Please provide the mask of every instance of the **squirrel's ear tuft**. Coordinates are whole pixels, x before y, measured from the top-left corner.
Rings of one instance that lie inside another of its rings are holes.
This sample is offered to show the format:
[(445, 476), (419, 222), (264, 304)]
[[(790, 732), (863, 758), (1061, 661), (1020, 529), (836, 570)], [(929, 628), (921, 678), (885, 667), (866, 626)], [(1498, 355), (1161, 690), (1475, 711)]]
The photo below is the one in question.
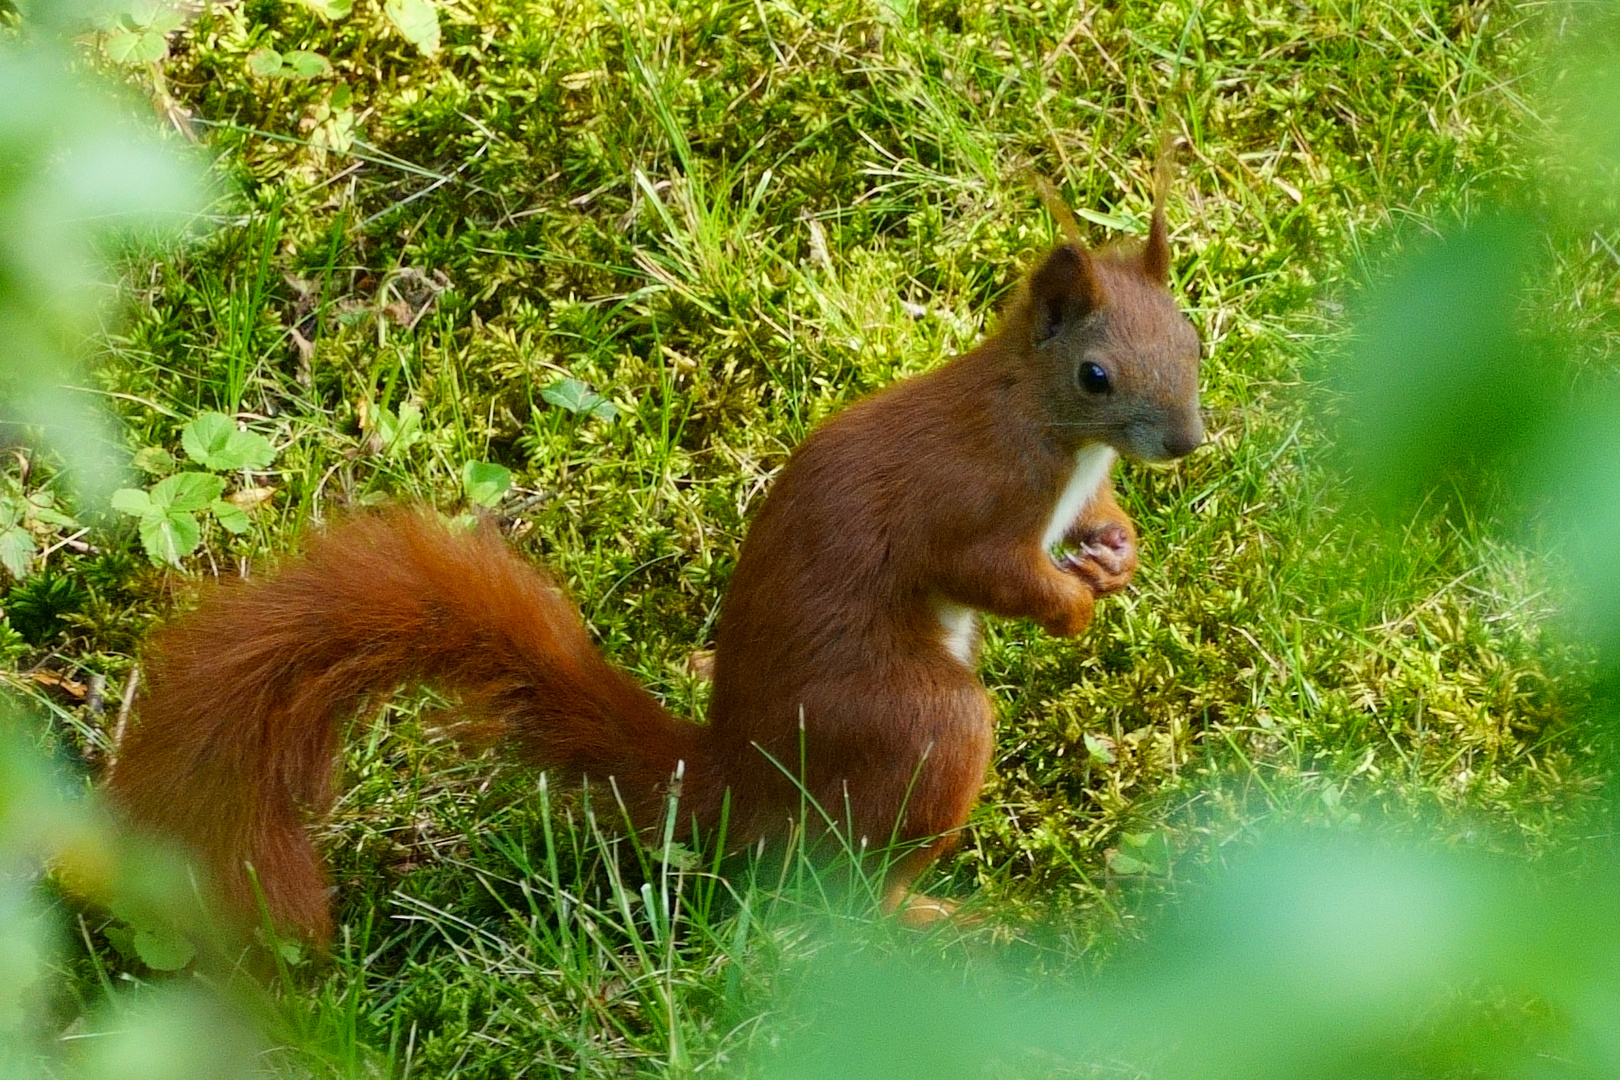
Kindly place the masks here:
[(1033, 339), (1037, 344), (1056, 335), (1065, 322), (1084, 317), (1102, 306), (1105, 298), (1091, 258), (1082, 248), (1074, 244), (1062, 244), (1053, 250), (1031, 277), (1030, 288)]
[(1142, 253), (1142, 267), (1144, 275), (1153, 283), (1161, 285), (1167, 284), (1169, 275), (1170, 256), (1166, 226), (1162, 203), (1154, 206), (1147, 243)]
[(1178, 150), (1187, 144), (1185, 139), (1167, 134), (1162, 137), (1160, 151), (1154, 167), (1154, 197), (1149, 236), (1141, 257), (1143, 274), (1152, 282), (1161, 285), (1168, 284), (1170, 256), (1164, 210), (1175, 167), (1175, 156)]

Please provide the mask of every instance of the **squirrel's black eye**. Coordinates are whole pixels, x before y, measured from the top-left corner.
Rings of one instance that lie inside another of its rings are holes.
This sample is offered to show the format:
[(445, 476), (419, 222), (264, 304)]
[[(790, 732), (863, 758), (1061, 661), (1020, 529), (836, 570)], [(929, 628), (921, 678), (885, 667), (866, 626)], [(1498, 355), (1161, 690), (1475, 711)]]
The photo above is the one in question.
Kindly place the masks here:
[(1078, 381), (1081, 387), (1090, 393), (1099, 394), (1108, 392), (1111, 387), (1108, 375), (1100, 365), (1094, 362), (1086, 362), (1080, 366), (1078, 374)]

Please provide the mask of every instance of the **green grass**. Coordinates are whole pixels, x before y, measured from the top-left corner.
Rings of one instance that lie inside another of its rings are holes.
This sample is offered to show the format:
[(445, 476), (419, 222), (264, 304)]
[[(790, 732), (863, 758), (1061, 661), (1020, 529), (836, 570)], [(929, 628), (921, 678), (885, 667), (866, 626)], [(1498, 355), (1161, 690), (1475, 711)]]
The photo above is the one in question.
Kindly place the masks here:
[[(183, 575), (147, 566), (128, 520), (89, 505), (96, 550), (53, 554), (44, 577), (84, 583), (18, 662), (123, 684), (148, 620), (183, 608), (197, 580), (287, 551), (310, 522), (376, 499), (423, 499), (455, 511), (465, 461), (499, 461), (516, 479), (501, 509), (518, 544), (564, 577), (605, 650), (682, 713), (701, 714), (705, 690), (686, 660), (705, 646), (747, 519), (795, 443), (840, 405), (974, 344), (1022, 269), (1054, 236), (1027, 175), (1051, 174), (1099, 240), (1145, 231), (1152, 153), (1167, 125), (1191, 142), (1170, 202), (1175, 284), (1203, 338), (1210, 445), (1173, 469), (1124, 468), (1120, 495), (1142, 530), (1142, 572), (1078, 643), (1050, 641), (1025, 622), (992, 622), (982, 670), (1000, 709), (999, 755), (961, 853), (928, 881), (987, 917), (981, 926), (913, 936), (879, 922), (857, 938), (873, 954), (961, 956), (1035, 980), (1090, 967), (1189, 879), (1276, 821), (1351, 832), (1437, 835), (1450, 844), (1537, 853), (1557, 848), (1602, 781), (1602, 756), (1580, 726), (1582, 655), (1551, 630), (1554, 580), (1533, 531), (1424, 511), (1393, 531), (1371, 518), (1331, 453), (1333, 400), (1315, 386), (1343, 349), (1346, 310), (1388, 257), (1536, 174), (1539, 67), (1558, 22), (1533, 4), (945, 4), (811, 2), (577, 5), (467, 0), (443, 6), (444, 51), (429, 60), (393, 32), (372, 0), (333, 22), (294, 2), (212, 6), (172, 42), (163, 82), (217, 158), (217, 203), (191, 243), (127, 264), (128, 314), (101, 339), (95, 387), (124, 422), (126, 452), (178, 445), (180, 423), (206, 409), (236, 413), (280, 448), (273, 470), (241, 481), (276, 490), (243, 539), (213, 529)], [(763, 1056), (794, 1020), (779, 1006), (832, 924), (861, 926), (862, 907), (799, 888), (649, 857), (523, 771), (460, 758), (431, 733), (412, 697), (352, 741), (325, 846), (334, 863), (343, 930), (330, 968), (300, 967), (283, 994), (288, 1041), (317, 1068), (425, 1076), (684, 1074)], [(1613, 370), (1620, 260), (1566, 237), (1547, 294), (1594, 371)], [(336, 75), (303, 83), (250, 77), (245, 58), (264, 45), (321, 52)], [(540, 392), (563, 376), (583, 380), (618, 406), (614, 420), (586, 418), (546, 403)], [(422, 410), (420, 440), (385, 448), (373, 418), (410, 404)], [(63, 740), (85, 750), (110, 720), (79, 709)], [(128, 73), (137, 94), (158, 93), (149, 70)]]

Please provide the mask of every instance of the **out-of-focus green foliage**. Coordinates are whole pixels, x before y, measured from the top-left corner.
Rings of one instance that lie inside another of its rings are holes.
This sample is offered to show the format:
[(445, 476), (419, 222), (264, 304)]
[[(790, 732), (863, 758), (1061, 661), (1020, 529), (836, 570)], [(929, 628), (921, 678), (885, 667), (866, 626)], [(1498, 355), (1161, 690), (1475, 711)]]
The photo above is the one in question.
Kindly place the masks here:
[(1556, 437), (1548, 436), (1536, 466), (1549, 469), (1550, 492), (1557, 500), (1557, 525), (1573, 575), (1572, 612), (1580, 619), (1580, 628), (1593, 642), (1609, 676), (1620, 670), (1620, 397), (1610, 388), (1592, 401), (1560, 412), (1568, 426)]
[(76, 73), (64, 43), (27, 25), (20, 30), (0, 31), (0, 219), (0, 362), (5, 418), (40, 425), (86, 483), (103, 488), (110, 477), (107, 433), (92, 403), (64, 386), (79, 369), (78, 361), (107, 296), (103, 246), (113, 237), (142, 229), (183, 226), (199, 204), (196, 170), (134, 123), (111, 100), (107, 91)]
[(1547, 74), (1548, 143), (1557, 151), (1543, 180), (1503, 197), (1501, 204), (1424, 245), (1369, 291), (1341, 381), (1346, 449), (1367, 489), (1395, 507), (1438, 496), (1463, 513), (1513, 523), (1499, 530), (1529, 540), (1524, 523), (1538, 523), (1569, 569), (1568, 598), (1580, 632), (1609, 669), (1620, 663), (1620, 389), (1612, 357), (1588, 355), (1599, 347), (1569, 328), (1569, 299), (1559, 295), (1553, 256), (1561, 248), (1580, 257), (1620, 260), (1613, 242), (1620, 210), (1620, 6), (1610, 3), (1577, 8), (1571, 46)]
[(1151, 1076), (1157, 1078), (1328, 1078), (1613, 1075), (1620, 1063), (1614, 1018), (1620, 1003), (1620, 881), (1610, 871), (1577, 880), (1551, 880), (1519, 864), (1436, 851), (1275, 839), (1268, 849), (1239, 860), (1219, 880), (1192, 897), (1140, 947), (1120, 955), (1100, 976), (1057, 986), (1020, 987), (981, 969), (881, 965), (859, 957), (823, 961), (798, 1003), (817, 1020), (769, 1057), (767, 1075), (806, 1080), (851, 1076), (945, 1080), (991, 1076)]
[(1524, 214), (1502, 214), (1437, 240), (1370, 291), (1357, 327), (1357, 340), (1345, 372), (1345, 442), (1353, 466), (1373, 492), (1408, 510), (1415, 498), (1431, 496), (1437, 474), (1454, 482), (1485, 477), (1535, 441), (1549, 412), (1562, 397), (1560, 375), (1535, 353), (1526, 326), (1529, 281), (1543, 262), (1545, 238), (1533, 219)]
[(264, 1041), (238, 1004), (201, 982), (108, 993), (65, 1033), (53, 1013), (66, 986), (61, 964), (66, 927), (60, 905), (46, 905), (38, 882), (47, 868), (70, 890), (90, 902), (135, 914), (150, 935), (185, 942), (175, 928), (208, 935), (196, 917), (186, 874), (150, 846), (125, 839), (77, 784), (66, 780), (39, 748), (10, 704), (0, 701), (0, 1077), (11, 1080), (52, 1077), (73, 1080), (183, 1080), (264, 1075)]
[[(101, 245), (133, 228), (182, 226), (197, 199), (196, 171), (127, 119), (104, 88), (74, 72), (66, 46), (48, 31), (74, 24), (57, 8), (43, 26), (0, 29), (0, 398), (6, 420), (38, 426), (43, 444), (57, 451), (93, 486), (110, 478), (103, 426), (90, 404), (63, 386), (81, 376), (77, 360), (98, 320), (109, 275)], [(47, 870), (85, 900), (134, 914), (146, 935), (191, 947), (176, 926), (200, 933), (186, 877), (157, 852), (124, 839), (82, 787), (57, 771), (10, 701), (0, 701), (0, 1077), (87, 1080), (196, 1080), (264, 1075), (263, 1040), (238, 1006), (200, 982), (106, 994), (64, 1032), (59, 1011), (68, 984), (61, 966), (67, 926), (60, 905), (47, 905), (40, 881)], [(19, 556), (6, 565), (19, 578), (26, 569), (25, 535), (11, 542)], [(29, 523), (21, 509), (5, 521), (13, 532)], [(48, 495), (35, 494), (29, 510), (49, 510)]]

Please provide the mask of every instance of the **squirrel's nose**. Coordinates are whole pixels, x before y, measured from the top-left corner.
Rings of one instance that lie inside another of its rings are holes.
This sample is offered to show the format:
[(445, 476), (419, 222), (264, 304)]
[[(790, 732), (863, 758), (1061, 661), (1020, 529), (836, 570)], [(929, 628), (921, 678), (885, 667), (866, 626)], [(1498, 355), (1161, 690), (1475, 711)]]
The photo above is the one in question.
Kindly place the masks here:
[(1190, 423), (1167, 432), (1163, 439), (1165, 451), (1168, 457), (1179, 458), (1187, 455), (1199, 446), (1204, 440), (1203, 426), (1200, 418), (1195, 414)]

